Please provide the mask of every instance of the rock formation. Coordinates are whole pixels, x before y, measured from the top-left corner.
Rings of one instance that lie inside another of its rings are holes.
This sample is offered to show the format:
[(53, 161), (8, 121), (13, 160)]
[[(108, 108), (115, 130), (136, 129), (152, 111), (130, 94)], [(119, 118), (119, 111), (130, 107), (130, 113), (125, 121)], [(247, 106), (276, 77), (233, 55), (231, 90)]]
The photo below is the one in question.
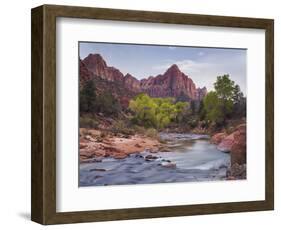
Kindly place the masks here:
[(190, 78), (182, 72), (179, 70), (178, 66), (174, 64), (162, 75), (161, 74), (156, 76), (157, 77), (149, 77), (148, 79), (144, 79), (141, 81), (141, 85), (142, 91), (146, 92), (149, 95), (153, 97), (178, 97), (183, 94), (187, 96), (189, 98), (193, 100), (196, 100), (198, 95), (196, 87), (191, 78)]
[(223, 152), (229, 152), (231, 156), (231, 165), (237, 164), (241, 165), (246, 163), (246, 124), (239, 124), (232, 133), (228, 135), (225, 133), (218, 133), (212, 136), (211, 141), (211, 143), (216, 144), (218, 144), (217, 149)]
[[(89, 54), (86, 58), (80, 61), (80, 86), (86, 81), (95, 78), (99, 78), (106, 81), (111, 82), (122, 90), (128, 91), (130, 95), (134, 94), (135, 95), (141, 92), (147, 93), (150, 97), (167, 97), (184, 98), (188, 101), (193, 100), (199, 101), (203, 99), (207, 92), (207, 90), (204, 86), (201, 90), (201, 88), (197, 88), (192, 79), (188, 77), (185, 73), (181, 72), (177, 65), (173, 65), (169, 68), (168, 68), (164, 74), (160, 74), (155, 77), (151, 76), (145, 79), (139, 80), (135, 78), (135, 77), (128, 73), (124, 76), (119, 70), (114, 67), (109, 67), (100, 54)], [(114, 87), (112, 83), (110, 87)]]

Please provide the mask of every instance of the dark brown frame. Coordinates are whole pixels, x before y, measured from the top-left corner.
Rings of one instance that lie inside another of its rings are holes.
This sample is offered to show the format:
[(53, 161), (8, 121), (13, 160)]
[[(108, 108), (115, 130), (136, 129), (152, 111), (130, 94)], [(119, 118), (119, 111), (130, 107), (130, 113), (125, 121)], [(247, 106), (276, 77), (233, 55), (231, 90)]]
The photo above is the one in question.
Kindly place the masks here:
[[(224, 213), (265, 210), (274, 210), (274, 72), (274, 21), (270, 19), (232, 17), (201, 15), (155, 12), (122, 10), (110, 9), (66, 6), (44, 5), (32, 9), (32, 132), (32, 188), (31, 220), (43, 224), (52, 224), (99, 221), (163, 217), (206, 214)], [(137, 22), (160, 23), (181, 24), (211, 26), (231, 27), (265, 29), (266, 35), (266, 55), (265, 59), (266, 69), (266, 159), (265, 163), (266, 171), (265, 201), (257, 201), (225, 203), (190, 205), (140, 208), (96, 211), (65, 212), (61, 213), (56, 212), (56, 21), (56, 17), (64, 17), (96, 19), (130, 21)]]

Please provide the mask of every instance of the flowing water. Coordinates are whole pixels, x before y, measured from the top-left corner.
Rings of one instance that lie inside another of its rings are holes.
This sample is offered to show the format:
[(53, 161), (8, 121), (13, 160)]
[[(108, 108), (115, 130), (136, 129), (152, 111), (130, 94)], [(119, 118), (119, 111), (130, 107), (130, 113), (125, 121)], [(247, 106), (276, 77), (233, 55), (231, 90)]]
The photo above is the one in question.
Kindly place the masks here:
[(180, 182), (201, 181), (224, 180), (226, 176), (226, 170), (230, 163), (230, 155), (217, 150), (215, 145), (210, 144), (208, 135), (185, 134), (169, 133), (161, 133), (159, 137), (166, 142), (171, 152), (159, 152), (155, 154), (144, 152), (132, 154), (124, 159), (103, 158), (101, 161), (80, 164), (80, 186), (120, 185), (129, 184), (144, 184), (157, 183)]

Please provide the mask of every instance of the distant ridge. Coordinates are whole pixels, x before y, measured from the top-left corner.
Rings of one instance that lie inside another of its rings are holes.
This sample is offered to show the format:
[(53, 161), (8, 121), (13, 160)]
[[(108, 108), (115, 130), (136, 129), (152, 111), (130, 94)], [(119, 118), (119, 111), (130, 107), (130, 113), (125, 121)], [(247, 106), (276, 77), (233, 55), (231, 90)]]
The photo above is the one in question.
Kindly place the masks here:
[[(173, 97), (177, 98), (179, 97), (186, 98), (187, 102), (193, 100), (198, 101), (202, 100), (207, 93), (206, 87), (201, 88), (197, 88), (193, 80), (180, 70), (178, 66), (174, 64), (169, 67), (164, 74), (160, 74), (156, 76), (151, 76), (145, 79), (139, 80), (135, 78), (135, 77), (128, 73), (125, 75), (117, 68), (108, 66), (106, 62), (100, 54), (90, 54), (82, 60), (80, 58), (80, 85), (83, 85), (84, 82), (95, 78), (101, 78), (99, 79), (116, 84), (109, 84), (111, 85), (111, 89), (107, 89), (114, 93), (121, 90), (127, 91), (128, 98), (141, 92), (145, 92), (152, 97)], [(114, 90), (112, 87), (119, 87), (119, 90)], [(116, 97), (121, 96), (116, 93)]]

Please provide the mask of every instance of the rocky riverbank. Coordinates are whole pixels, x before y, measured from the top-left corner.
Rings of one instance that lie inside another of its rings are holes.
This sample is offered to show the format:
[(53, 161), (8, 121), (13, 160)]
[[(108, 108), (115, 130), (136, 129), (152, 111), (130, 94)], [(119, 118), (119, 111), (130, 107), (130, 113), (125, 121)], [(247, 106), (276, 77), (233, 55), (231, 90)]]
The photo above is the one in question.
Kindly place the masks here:
[[(95, 129), (80, 129), (80, 160), (81, 166), (84, 170), (84, 165), (95, 166), (89, 173), (85, 171), (85, 175), (93, 172), (108, 175), (114, 171), (107, 172), (107, 163), (112, 161), (111, 166), (117, 166), (122, 168), (126, 166), (122, 164), (123, 161), (128, 163), (128, 172), (125, 172), (133, 176), (129, 173), (138, 169), (140, 162), (142, 166), (139, 172), (144, 177), (146, 171), (143, 168), (146, 164), (151, 163), (149, 170), (153, 170), (153, 173), (163, 177), (165, 176), (156, 172), (158, 168), (164, 174), (163, 168), (174, 170), (183, 176), (183, 171), (189, 174), (184, 177), (190, 176), (188, 180), (201, 180), (203, 176), (205, 180), (213, 180), (211, 178), (232, 180), (241, 179), (246, 179), (246, 124), (240, 124), (231, 130), (231, 132), (220, 132), (216, 133), (209, 139), (209, 135), (202, 135), (190, 133), (172, 133), (168, 132), (160, 133), (156, 136), (150, 137), (144, 134), (134, 134), (128, 135)], [(169, 172), (172, 175), (166, 175), (167, 179), (172, 176), (173, 171)], [(134, 183), (140, 183), (134, 180)], [(172, 180), (180, 180), (176, 178)]]
[(129, 154), (125, 157), (121, 159), (117, 159), (112, 157), (99, 157), (89, 158), (80, 164), (80, 175), (79, 180), (81, 186), (117, 185), (162, 183), (183, 182), (215, 181), (220, 180), (226, 180), (227, 168), (230, 164), (230, 155), (217, 150), (216, 145), (210, 143), (208, 135), (201, 135), (190, 133), (170, 133), (160, 132), (159, 139), (164, 143), (165, 149), (160, 145), (158, 153), (152, 153), (149, 151)]
[(81, 128), (80, 131), (80, 163), (89, 162), (93, 158), (112, 157), (116, 159), (122, 159), (126, 157), (131, 154), (140, 152), (147, 151), (151, 153), (155, 153), (159, 151), (159, 149), (164, 149), (164, 147), (157, 139), (138, 134), (132, 135), (114, 135), (111, 133), (103, 133), (102, 131), (93, 129), (85, 129)]
[(217, 149), (223, 152), (230, 153), (231, 159), (231, 164), (228, 170), (227, 175), (228, 179), (246, 179), (246, 124), (240, 124), (235, 128), (233, 132), (228, 134), (224, 132), (220, 132), (213, 135), (210, 141), (212, 143), (217, 145)]

